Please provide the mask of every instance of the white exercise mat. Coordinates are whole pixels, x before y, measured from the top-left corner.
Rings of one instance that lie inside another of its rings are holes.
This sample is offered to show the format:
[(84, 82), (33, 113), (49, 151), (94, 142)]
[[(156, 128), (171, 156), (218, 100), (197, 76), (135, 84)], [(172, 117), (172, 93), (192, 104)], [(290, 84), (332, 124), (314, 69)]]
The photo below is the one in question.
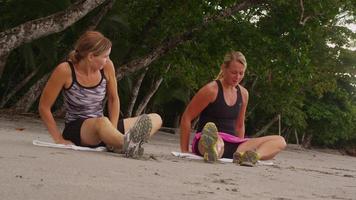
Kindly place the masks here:
[[(172, 151), (174, 152), (171, 152), (174, 156), (182, 158), (186, 158), (196, 160), (203, 160), (203, 157), (190, 153), (186, 153), (178, 152)], [(273, 162), (269, 160), (270, 161), (263, 161), (259, 160), (258, 163), (258, 165), (273, 165)], [(232, 161), (234, 160), (226, 158), (222, 158), (218, 160), (221, 162), (230, 163), (234, 162)]]
[(107, 151), (106, 147), (95, 147), (97, 148), (84, 147), (73, 145), (69, 145), (59, 144), (48, 142), (36, 140), (33, 140), (33, 145), (45, 147), (60, 148), (66, 149), (70, 149), (84, 151), (93, 151), (100, 152)]

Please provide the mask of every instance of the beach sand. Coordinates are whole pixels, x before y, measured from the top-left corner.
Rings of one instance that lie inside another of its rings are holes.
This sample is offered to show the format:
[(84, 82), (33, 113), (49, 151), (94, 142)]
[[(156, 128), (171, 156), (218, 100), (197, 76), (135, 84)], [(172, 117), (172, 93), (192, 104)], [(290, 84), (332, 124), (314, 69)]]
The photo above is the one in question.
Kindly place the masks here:
[[(138, 160), (125, 158), (121, 155), (107, 152), (90, 152), (34, 146), (31, 142), (35, 139), (43, 141), (52, 141), (45, 127), (38, 118), (27, 116), (0, 115), (0, 200), (33, 199), (84, 199), (88, 200), (93, 199), (107, 200), (120, 199), (141, 199), (145, 200), (162, 199), (179, 200), (192, 199), (196, 200), (219, 199), (273, 199), (277, 200), (302, 199), (356, 199), (356, 158), (344, 155), (332, 150), (307, 150), (291, 144), (273, 160), (274, 166), (243, 167), (228, 163), (207, 164), (200, 160), (191, 160), (172, 156), (170, 152), (179, 150), (179, 135), (162, 132), (157, 133), (145, 147), (145, 158)], [(58, 123), (62, 128), (64, 123)]]

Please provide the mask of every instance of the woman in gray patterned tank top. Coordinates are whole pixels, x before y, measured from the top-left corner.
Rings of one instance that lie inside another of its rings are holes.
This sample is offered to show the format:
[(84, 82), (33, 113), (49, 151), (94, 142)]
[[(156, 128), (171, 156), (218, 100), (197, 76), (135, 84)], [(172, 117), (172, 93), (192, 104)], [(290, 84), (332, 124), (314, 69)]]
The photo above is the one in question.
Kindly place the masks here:
[[(130, 157), (140, 157), (143, 153), (143, 149), (142, 145), (161, 127), (162, 121), (161, 117), (157, 114), (145, 114), (138, 117), (123, 119), (119, 119), (120, 105), (114, 66), (109, 57), (112, 45), (111, 41), (99, 32), (95, 31), (88, 31), (81, 36), (76, 43), (73, 51), (69, 54), (67, 62), (60, 63), (54, 70), (47, 83), (40, 99), (39, 108), (39, 112), (42, 119), (54, 141), (59, 144), (74, 144), (80, 146), (94, 147), (98, 146), (105, 145), (116, 152), (121, 152)], [(51, 109), (60, 92), (62, 92), (66, 111), (65, 127), (63, 133), (61, 134), (52, 114)], [(108, 111), (108, 117), (104, 116), (104, 99), (107, 99)]]

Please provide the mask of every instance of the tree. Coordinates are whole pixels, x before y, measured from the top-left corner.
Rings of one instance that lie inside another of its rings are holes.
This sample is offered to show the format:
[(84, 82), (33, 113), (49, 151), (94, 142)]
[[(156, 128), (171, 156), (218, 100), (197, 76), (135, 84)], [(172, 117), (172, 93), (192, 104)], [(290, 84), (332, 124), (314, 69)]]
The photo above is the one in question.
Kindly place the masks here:
[(26, 22), (13, 28), (0, 32), (0, 79), (5, 67), (7, 58), (12, 50), (23, 44), (48, 35), (62, 31), (70, 26), (90, 12), (92, 10), (100, 5), (106, 1), (104, 0), (98, 0), (94, 1), (87, 0), (83, 1), (78, 1), (63, 11), (53, 14), (49, 16)]
[[(117, 67), (117, 76), (119, 80), (121, 107), (129, 106), (129, 97), (138, 78), (133, 73), (143, 68), (149, 68), (140, 87), (136, 102), (140, 102), (150, 89), (151, 84), (150, 80), (157, 80), (169, 64), (171, 68), (164, 77), (157, 92), (145, 107), (147, 111), (159, 112), (170, 126), (175, 126), (189, 99), (200, 87), (215, 78), (225, 53), (230, 50), (240, 50), (246, 55), (248, 64), (246, 75), (242, 84), (249, 90), (250, 98), (246, 122), (247, 134), (252, 135), (258, 133), (271, 134), (280, 128), (271, 122), (280, 114), (282, 121), (282, 135), (286, 136), (293, 132), (299, 133), (298, 139), (311, 138), (311, 144), (335, 146), (340, 145), (343, 140), (354, 141), (355, 97), (355, 68), (354, 51), (347, 50), (349, 42), (355, 41), (355, 33), (340, 25), (340, 21), (351, 21), (355, 19), (355, 1), (324, 0), (317, 3), (303, 0), (295, 1), (274, 0), (270, 1), (178, 1), (146, 0), (136, 1), (124, 0), (115, 2), (111, 10), (102, 19), (97, 28), (114, 41), (111, 58)], [(49, 41), (62, 50), (69, 47), (79, 34), (99, 12), (94, 11), (60, 34), (55, 34), (19, 47), (13, 53), (27, 49), (47, 49)], [(7, 106), (23, 104), (27, 106), (24, 110), (28, 110), (33, 105), (41, 91), (41, 84), (37, 84), (50, 72), (51, 68), (42, 67), (32, 80), (10, 100)], [(5, 88), (12, 88), (35, 69), (26, 70), (26, 76), (15, 77)], [(21, 69), (21, 62), (10, 56), (9, 63)], [(33, 98), (22, 94), (30, 90)], [(41, 62), (37, 59), (33, 59), (42, 66), (46, 59)], [(18, 103), (24, 99), (30, 100), (26, 103)], [(331, 129), (335, 134), (325, 133)], [(34, 51), (33, 55), (41, 55)]]
[[(191, 39), (195, 35), (193, 34), (197, 32), (204, 28), (210, 23), (218, 21), (230, 16), (234, 13), (247, 8), (253, 5), (260, 3), (262, 1), (256, 0), (246, 0), (240, 3), (235, 4), (222, 10), (207, 16), (203, 18), (203, 22), (194, 26), (181, 34), (174, 35), (173, 37), (167, 38), (161, 42), (151, 51), (145, 55), (121, 65), (117, 71), (117, 77), (119, 81), (123, 76), (146, 67), (159, 58), (166, 54), (170, 51), (175, 48), (179, 45)], [(15, 104), (14, 109), (23, 112), (27, 112), (38, 98), (47, 79), (49, 75), (47, 74), (40, 79), (37, 83), (33, 85), (23, 97)]]

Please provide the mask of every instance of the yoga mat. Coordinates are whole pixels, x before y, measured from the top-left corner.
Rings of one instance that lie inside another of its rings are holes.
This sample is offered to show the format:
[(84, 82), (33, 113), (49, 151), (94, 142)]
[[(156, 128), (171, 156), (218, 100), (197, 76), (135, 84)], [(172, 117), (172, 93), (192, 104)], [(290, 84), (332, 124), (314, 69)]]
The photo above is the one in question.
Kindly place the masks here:
[[(184, 158), (196, 160), (203, 160), (203, 157), (190, 153), (187, 153), (177, 152), (174, 151), (170, 153), (175, 156), (180, 158)], [(269, 165), (269, 166), (274, 164), (273, 162), (269, 160), (267, 161), (263, 161), (259, 160), (257, 164), (260, 165)], [(217, 159), (221, 162), (228, 163), (232, 163), (233, 161), (232, 159), (224, 158), (220, 158), (222, 159)]]
[(100, 152), (107, 151), (106, 147), (95, 147), (97, 148), (84, 147), (73, 145), (56, 144), (54, 143), (48, 142), (37, 140), (33, 140), (33, 145), (38, 146), (47, 147), (58, 148), (69, 149), (83, 151), (93, 151)]

